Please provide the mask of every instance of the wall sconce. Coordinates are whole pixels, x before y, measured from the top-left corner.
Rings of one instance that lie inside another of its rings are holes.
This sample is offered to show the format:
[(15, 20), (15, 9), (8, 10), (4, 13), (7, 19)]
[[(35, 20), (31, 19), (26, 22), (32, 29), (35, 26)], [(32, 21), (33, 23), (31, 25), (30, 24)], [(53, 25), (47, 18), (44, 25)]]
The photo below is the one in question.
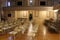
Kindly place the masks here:
[(58, 12), (58, 9), (57, 9), (55, 10), (54, 11), (54, 12)]

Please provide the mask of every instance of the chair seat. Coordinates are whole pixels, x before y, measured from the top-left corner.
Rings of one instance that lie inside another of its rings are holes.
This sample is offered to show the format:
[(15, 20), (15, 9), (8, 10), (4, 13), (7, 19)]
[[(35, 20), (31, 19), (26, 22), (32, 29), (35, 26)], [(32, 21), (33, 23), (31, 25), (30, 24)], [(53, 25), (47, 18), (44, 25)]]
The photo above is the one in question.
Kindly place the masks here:
[(14, 35), (18, 33), (15, 31), (11, 31), (13, 32), (10, 32), (8, 33)]
[(0, 33), (1, 32), (4, 30), (0, 29)]
[(4, 30), (9, 29), (7, 28), (3, 27), (5, 28), (1, 28)]

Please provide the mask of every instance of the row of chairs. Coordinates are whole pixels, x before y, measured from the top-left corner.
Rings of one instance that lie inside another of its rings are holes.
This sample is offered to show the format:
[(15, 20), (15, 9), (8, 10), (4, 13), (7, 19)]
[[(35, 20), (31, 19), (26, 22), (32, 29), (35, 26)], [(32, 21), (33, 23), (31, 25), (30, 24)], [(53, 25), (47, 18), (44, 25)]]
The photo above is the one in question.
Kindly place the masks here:
[(16, 36), (20, 34), (24, 34), (28, 29), (29, 24), (28, 23), (24, 23), (22, 26), (20, 23), (20, 25), (16, 27), (13, 31), (9, 32), (10, 37), (14, 36), (13, 37), (13, 40), (15, 40)]
[(45, 20), (44, 24), (47, 28), (50, 33), (60, 33), (59, 30), (60, 32), (60, 22), (56, 21), (53, 21)]
[[(16, 21), (6, 21), (4, 22), (2, 21), (2, 22), (0, 22), (0, 34), (3, 33), (5, 34), (6, 32), (8, 32), (8, 30), (11, 31), (17, 26), (21, 24), (21, 21), (17, 20)], [(11, 29), (11, 30), (10, 30)], [(5, 32), (5, 33), (4, 32)]]
[(12, 23), (9, 23), (5, 22), (7, 23), (4, 22), (2, 23), (0, 23), (0, 34), (4, 34), (13, 30), (17, 25)]
[[(24, 34), (25, 32), (29, 30), (30, 22), (24, 22), (23, 26), (22, 24), (21, 24), (14, 29), (13, 31), (9, 32), (10, 37), (14, 36), (13, 37), (13, 40), (15, 40), (16, 36), (20, 34)], [(39, 25), (37, 24), (32, 24), (31, 22), (32, 26), (32, 31), (28, 36), (28, 32), (27, 35), (28, 37), (30, 35), (31, 38), (34, 38), (36, 35)]]
[[(1, 28), (0, 26), (0, 33), (1, 31), (3, 35), (4, 32), (4, 34), (7, 33), (9, 34), (9, 37), (13, 37), (13, 40), (15, 40), (16, 35), (20, 34), (20, 33), (24, 34), (26, 31), (26, 29), (27, 31), (30, 25), (30, 23), (27, 19), (27, 21), (25, 21), (21, 20), (23, 21), (18, 20), (11, 22), (12, 21), (8, 22), (4, 22), (0, 23)], [(31, 23), (33, 26), (31, 34), (31, 37), (34, 37), (36, 34), (39, 26), (37, 24), (33, 24)], [(2, 30), (3, 30), (4, 31), (2, 31)], [(27, 34), (27, 36), (28, 36), (28, 35)]]

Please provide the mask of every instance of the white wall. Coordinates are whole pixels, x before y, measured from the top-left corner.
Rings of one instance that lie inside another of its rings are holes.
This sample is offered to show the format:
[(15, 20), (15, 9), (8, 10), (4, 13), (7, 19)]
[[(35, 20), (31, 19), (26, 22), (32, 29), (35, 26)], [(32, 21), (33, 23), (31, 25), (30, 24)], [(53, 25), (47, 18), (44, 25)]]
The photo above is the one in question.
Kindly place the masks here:
[[(36, 18), (41, 20), (42, 18), (42, 20), (46, 19), (53, 18), (55, 17), (55, 13), (54, 15), (53, 11), (36, 11), (32, 10), (33, 19), (37, 19)], [(20, 18), (29, 18), (29, 15), (30, 11), (15, 11), (15, 19)]]
[(15, 18), (28, 18), (28, 11), (15, 11)]

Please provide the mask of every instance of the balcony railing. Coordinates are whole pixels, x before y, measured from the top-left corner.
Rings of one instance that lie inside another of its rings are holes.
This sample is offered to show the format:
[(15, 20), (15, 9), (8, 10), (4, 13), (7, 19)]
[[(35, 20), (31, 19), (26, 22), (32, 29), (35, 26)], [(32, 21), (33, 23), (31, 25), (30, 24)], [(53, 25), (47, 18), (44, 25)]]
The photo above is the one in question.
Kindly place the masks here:
[(27, 6), (23, 7), (22, 5), (22, 7), (18, 6), (16, 7), (5, 7), (2, 9), (7, 10), (52, 10), (53, 8), (53, 6)]

